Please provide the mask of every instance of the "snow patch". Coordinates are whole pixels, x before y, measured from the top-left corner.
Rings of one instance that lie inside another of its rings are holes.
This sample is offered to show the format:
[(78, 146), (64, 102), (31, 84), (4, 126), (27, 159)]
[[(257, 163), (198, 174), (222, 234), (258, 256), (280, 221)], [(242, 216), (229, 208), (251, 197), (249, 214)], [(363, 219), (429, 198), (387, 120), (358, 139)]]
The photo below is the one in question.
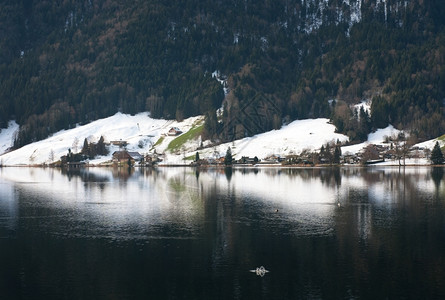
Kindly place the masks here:
[(10, 121), (7, 128), (5, 129), (0, 129), (0, 155), (1, 155), (8, 151), (8, 149), (12, 147), (13, 146), (14, 138), (15, 133), (19, 130), (19, 125), (14, 121)]
[(222, 75), (219, 70), (215, 70), (212, 74), (212, 78), (215, 78), (223, 87), (224, 94), (227, 95), (229, 93), (229, 89), (227, 84), (227, 80), (226, 76)]
[[(359, 113), (361, 109), (362, 107), (366, 113), (367, 112), (370, 117), (371, 115), (371, 101), (369, 100), (362, 100), (360, 103), (353, 106), (353, 110), (355, 110)], [(359, 114), (358, 115), (359, 117)]]
[(371, 144), (379, 145), (384, 144), (386, 137), (390, 137), (396, 135), (397, 135), (401, 132), (395, 128), (391, 125), (389, 125), (389, 126), (383, 129), (379, 129), (375, 132), (368, 135), (368, 140), (365, 142), (359, 144), (341, 147), (343, 148), (341, 149), (343, 154), (354, 154), (359, 152), (367, 146)]

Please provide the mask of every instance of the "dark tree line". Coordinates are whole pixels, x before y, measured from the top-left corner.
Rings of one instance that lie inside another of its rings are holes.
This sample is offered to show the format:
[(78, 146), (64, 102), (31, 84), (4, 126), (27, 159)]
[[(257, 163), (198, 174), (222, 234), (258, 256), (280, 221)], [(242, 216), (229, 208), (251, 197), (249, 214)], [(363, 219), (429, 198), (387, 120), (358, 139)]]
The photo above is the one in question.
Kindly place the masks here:
[(102, 135), (97, 143), (90, 142), (85, 138), (84, 140), (82, 149), (80, 153), (86, 158), (91, 159), (95, 158), (96, 156), (107, 155), (109, 152), (104, 142), (104, 139)]
[(87, 138), (84, 139), (82, 148), (80, 152), (73, 152), (70, 148), (66, 156), (61, 157), (62, 162), (79, 162), (88, 159), (93, 159), (97, 156), (104, 155), (108, 155), (109, 151), (105, 144), (103, 135), (101, 136), (97, 143), (88, 142)]
[[(370, 131), (391, 124), (399, 128), (408, 129), (422, 139), (437, 137), (445, 132), (444, 104), (445, 92), (445, 35), (444, 26), (445, 2), (412, 0), (408, 2), (387, 1), (391, 8), (386, 15), (381, 4), (374, 1), (362, 1), (361, 11), (362, 21), (350, 26), (350, 19), (355, 2), (331, 1), (321, 14), (321, 0), (312, 5), (299, 0), (253, 1), (236, 0), (230, 1), (131, 1), (123, 2), (99, 0), (86, 1), (5, 1), (0, 4), (0, 127), (5, 127), (9, 119), (14, 119), (22, 126), (13, 146), (18, 147), (43, 138), (54, 132), (120, 112), (132, 114), (149, 110), (153, 116), (180, 120), (198, 114), (206, 115), (206, 135), (217, 140), (229, 140), (280, 127), (284, 120), (324, 117), (330, 118), (341, 132), (349, 135), (352, 140), (363, 140)], [(354, 111), (351, 106), (364, 98), (373, 99), (371, 112)], [(216, 69), (225, 75), (230, 92), (225, 97), (222, 85), (211, 75)], [(225, 109), (219, 121), (214, 112), (223, 105)], [(344, 19), (339, 19), (340, 10)]]

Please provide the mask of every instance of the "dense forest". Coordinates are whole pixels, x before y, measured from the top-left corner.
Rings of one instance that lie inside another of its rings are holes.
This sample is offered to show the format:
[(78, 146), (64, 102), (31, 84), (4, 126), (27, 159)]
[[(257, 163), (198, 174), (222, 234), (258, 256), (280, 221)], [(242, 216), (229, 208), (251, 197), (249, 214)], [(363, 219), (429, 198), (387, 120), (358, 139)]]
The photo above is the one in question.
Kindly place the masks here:
[[(0, 3), (0, 129), (10, 120), (15, 119), (21, 126), (14, 142), (15, 148), (43, 138), (56, 131), (111, 115), (119, 111), (132, 114), (149, 110), (152, 116), (179, 120), (198, 114), (206, 115), (206, 136), (220, 141), (238, 138), (279, 127), (285, 122), (297, 119), (323, 117), (330, 118), (340, 132), (347, 134), (353, 142), (365, 139), (368, 133), (389, 123), (422, 139), (437, 137), (445, 132), (445, 4), (440, 0), (262, 0), (138, 0), (134, 1), (90, 0), (17, 1), (5, 0)], [(371, 111), (353, 110), (353, 105), (365, 99), (372, 100)], [(226, 91), (214, 75), (215, 70), (225, 82)], [(215, 110), (224, 106), (223, 114), (218, 117)]]

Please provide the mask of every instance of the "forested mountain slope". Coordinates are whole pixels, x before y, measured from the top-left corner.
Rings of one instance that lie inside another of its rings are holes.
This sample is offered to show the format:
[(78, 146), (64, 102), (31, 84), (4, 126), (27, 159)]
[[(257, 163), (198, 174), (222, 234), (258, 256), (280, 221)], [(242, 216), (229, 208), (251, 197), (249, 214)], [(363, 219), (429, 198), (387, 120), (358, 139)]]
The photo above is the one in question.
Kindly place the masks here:
[[(17, 147), (45, 137), (57, 130), (111, 115), (118, 111), (133, 113), (149, 110), (153, 117), (181, 119), (198, 114), (207, 114), (206, 131), (208, 137), (229, 140), (280, 127), (284, 120), (320, 117), (330, 117), (340, 132), (348, 134), (352, 140), (363, 140), (368, 132), (391, 123), (396, 127), (407, 129), (422, 139), (439, 136), (445, 132), (445, 2), (438, 0), (277, 0), (272, 1), (230, 0), (181, 1), (175, 0), (122, 1), (100, 0), (17, 1), (5, 0), (0, 3), (0, 128), (6, 126), (8, 120), (15, 119), (22, 127), (14, 142)], [(353, 114), (350, 105), (365, 99), (373, 99), (371, 117), (364, 111)], [(225, 96), (222, 85), (211, 75), (216, 70), (225, 78), (229, 93)], [(217, 122), (215, 110), (224, 105), (223, 123)]]

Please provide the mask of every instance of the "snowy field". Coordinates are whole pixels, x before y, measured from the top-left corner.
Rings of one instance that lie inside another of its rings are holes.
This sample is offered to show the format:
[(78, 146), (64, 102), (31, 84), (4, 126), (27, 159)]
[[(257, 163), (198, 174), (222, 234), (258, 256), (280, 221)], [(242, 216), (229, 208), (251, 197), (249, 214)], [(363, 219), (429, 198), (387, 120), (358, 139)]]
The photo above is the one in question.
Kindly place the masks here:
[[(154, 119), (150, 118), (147, 113), (142, 113), (134, 116), (118, 113), (113, 116), (95, 121), (83, 126), (78, 126), (73, 129), (59, 131), (48, 138), (25, 146), (12, 152), (7, 153), (0, 156), (1, 164), (8, 165), (23, 165), (51, 163), (51, 157), (53, 152), (54, 161), (59, 160), (61, 156), (66, 155), (70, 148), (74, 153), (80, 152), (85, 138), (90, 142), (96, 143), (102, 135), (106, 142), (117, 141), (128, 141), (127, 151), (137, 151), (141, 153), (147, 153), (155, 142), (172, 127), (180, 127), (184, 132), (188, 131), (197, 120), (202, 119), (202, 117), (196, 117), (190, 118), (180, 123), (172, 120)], [(11, 146), (13, 133), (19, 126), (13, 126), (0, 132), (0, 141), (2, 145), (1, 153)], [(109, 146), (110, 154), (105, 157), (99, 157), (89, 163), (97, 164), (111, 159), (112, 152), (120, 150), (118, 146)], [(166, 143), (173, 137), (166, 137)], [(161, 151), (165, 150), (161, 146)]]
[(278, 155), (283, 156), (291, 154), (299, 154), (304, 150), (318, 150), (324, 144), (328, 142), (340, 140), (342, 142), (348, 141), (348, 137), (341, 134), (335, 133), (335, 126), (327, 122), (330, 120), (323, 118), (318, 119), (314, 119), (298, 120), (284, 126), (280, 130), (275, 130), (249, 137), (229, 143), (223, 144), (218, 146), (213, 149), (209, 149), (203, 152), (205, 157), (211, 156), (216, 151), (220, 156), (224, 156), (228, 148), (231, 147), (232, 153), (235, 159), (241, 158), (242, 156), (251, 157), (257, 156), (260, 160), (272, 155)]
[[(6, 152), (12, 145), (14, 134), (18, 129), (18, 125), (14, 122), (9, 122), (9, 127), (0, 132), (0, 163), (8, 166), (44, 164), (59, 160), (62, 155), (66, 155), (69, 148), (74, 152), (80, 152), (85, 138), (90, 142), (97, 142), (100, 136), (104, 136), (106, 142), (122, 140), (128, 142), (127, 150), (146, 154), (152, 152), (155, 148), (157, 153), (165, 153), (164, 164), (184, 164), (184, 157), (193, 156), (201, 142), (200, 137), (185, 144), (181, 153), (170, 153), (166, 150), (169, 143), (176, 137), (166, 135), (170, 128), (177, 127), (185, 133), (203, 122), (203, 116), (193, 117), (180, 122), (171, 120), (155, 119), (150, 118), (148, 113), (141, 113), (134, 116), (118, 113), (113, 116), (95, 121), (86, 125), (67, 130), (63, 130), (44, 140), (30, 144), (11, 152)], [(274, 130), (232, 142), (199, 150), (200, 158), (215, 158), (224, 156), (229, 146), (236, 160), (244, 156), (252, 157), (257, 156), (260, 160), (272, 155), (284, 156), (291, 154), (300, 154), (303, 150), (318, 151), (322, 145), (332, 141), (348, 142), (348, 137), (334, 132), (336, 127), (323, 118), (316, 119), (298, 120), (284, 126), (278, 130)], [(370, 134), (367, 142), (355, 145), (342, 147), (342, 154), (355, 154), (370, 144), (382, 144), (387, 136), (391, 136), (398, 133), (397, 129), (389, 126)], [(110, 154), (90, 161), (89, 163), (97, 165), (111, 160), (112, 152), (119, 150), (118, 146), (109, 146)], [(431, 149), (434, 145), (435, 140), (431, 140), (417, 145)], [(407, 164), (428, 164), (426, 160), (418, 159), (414, 161), (407, 161)], [(396, 162), (386, 162), (383, 164), (396, 164)], [(203, 145), (207, 145), (210, 141), (204, 141)]]

